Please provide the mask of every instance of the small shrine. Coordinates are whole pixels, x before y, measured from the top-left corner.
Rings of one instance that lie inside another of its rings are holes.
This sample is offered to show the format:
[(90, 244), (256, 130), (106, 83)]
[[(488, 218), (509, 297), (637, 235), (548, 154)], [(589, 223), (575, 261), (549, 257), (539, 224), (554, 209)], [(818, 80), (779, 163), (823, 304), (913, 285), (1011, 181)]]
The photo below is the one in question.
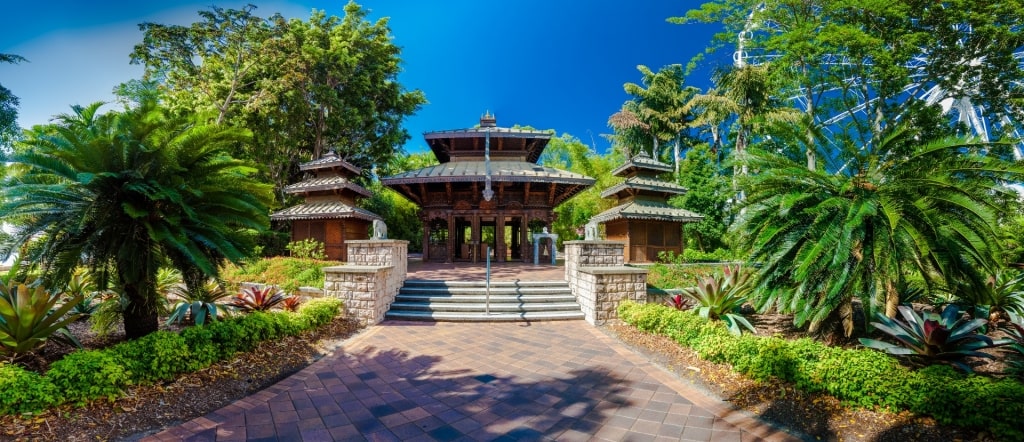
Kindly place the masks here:
[(684, 209), (671, 207), (667, 201), (669, 197), (687, 192), (684, 187), (657, 179), (659, 174), (674, 171), (672, 166), (652, 158), (642, 151), (611, 172), (616, 176), (625, 177), (624, 181), (603, 191), (601, 196), (605, 198), (617, 197), (618, 205), (593, 217), (590, 222), (605, 224), (605, 239), (625, 242), (624, 259), (626, 263), (643, 263), (656, 261), (660, 252), (671, 251), (677, 254), (682, 253), (682, 224), (701, 221), (704, 216)]
[(356, 199), (372, 196), (368, 190), (352, 181), (351, 177), (361, 174), (361, 169), (342, 159), (332, 150), (316, 160), (301, 164), (299, 169), (307, 174), (307, 178), (302, 181), (286, 186), (283, 191), (288, 194), (303, 195), (304, 203), (272, 213), (271, 219), (275, 221), (291, 221), (291, 241), (314, 239), (324, 244), (326, 257), (333, 260), (347, 261), (346, 240), (368, 240), (370, 225), (375, 221), (382, 221), (378, 215), (356, 206)]

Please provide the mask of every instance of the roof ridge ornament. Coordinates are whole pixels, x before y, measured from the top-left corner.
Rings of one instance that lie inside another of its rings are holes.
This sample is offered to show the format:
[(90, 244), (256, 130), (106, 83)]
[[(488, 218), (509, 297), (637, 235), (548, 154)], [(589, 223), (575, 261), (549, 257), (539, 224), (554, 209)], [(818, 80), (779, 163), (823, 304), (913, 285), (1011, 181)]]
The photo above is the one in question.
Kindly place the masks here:
[(485, 114), (480, 118), (480, 124), (479, 122), (481, 128), (490, 127), (496, 127), (496, 117), (487, 110)]

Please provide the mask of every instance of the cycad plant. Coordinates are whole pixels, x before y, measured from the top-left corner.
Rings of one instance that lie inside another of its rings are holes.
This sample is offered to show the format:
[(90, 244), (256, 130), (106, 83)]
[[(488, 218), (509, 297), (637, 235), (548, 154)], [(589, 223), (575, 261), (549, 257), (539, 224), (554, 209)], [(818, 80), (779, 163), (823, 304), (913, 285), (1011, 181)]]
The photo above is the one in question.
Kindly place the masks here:
[(780, 154), (753, 149), (739, 160), (750, 167), (751, 173), (740, 181), (746, 196), (733, 230), (753, 261), (761, 263), (757, 304), (759, 309), (776, 308), (782, 313), (793, 313), (796, 326), (809, 325), (809, 331), (816, 332), (828, 318), (840, 319), (846, 336), (853, 334), (853, 299), (860, 298), (869, 319), (877, 312), (894, 318), (899, 304), (899, 287), (906, 275), (916, 275), (932, 286), (952, 286), (956, 280), (980, 285), (994, 266), (999, 247), (998, 219), (1015, 195), (1005, 184), (1024, 181), (1024, 168), (996, 154), (1004, 146), (958, 138), (938, 137), (909, 121), (882, 133), (872, 144), (834, 153), (828, 168), (810, 169)]
[(721, 273), (699, 278), (696, 287), (683, 288), (683, 294), (693, 300), (695, 304), (693, 308), (701, 317), (712, 320), (721, 320), (726, 323), (730, 332), (735, 335), (740, 335), (742, 331), (741, 326), (752, 332), (756, 332), (754, 328), (740, 312), (754, 286), (751, 273), (739, 266), (726, 266)]
[(73, 113), (58, 116), (55, 123), (31, 131), (8, 159), (12, 170), (0, 193), (0, 218), (11, 221), (16, 231), (0, 250), (2, 256), (26, 244), (39, 241), (26, 258), (47, 270), (46, 279), (60, 285), (82, 261), (123, 292), (127, 302), (123, 316), (126, 335), (131, 340), (158, 329), (159, 297), (155, 290), (157, 271), (168, 260), (185, 274), (216, 275), (222, 259), (240, 261), (253, 249), (253, 238), (241, 229), (265, 229), (268, 224), (268, 204), (274, 200), (269, 186), (254, 180), (255, 168), (228, 155), (231, 149), (247, 142), (249, 135), (240, 129), (204, 124), (171, 114), (149, 99), (136, 106), (120, 112), (98, 113), (102, 103), (73, 107)]

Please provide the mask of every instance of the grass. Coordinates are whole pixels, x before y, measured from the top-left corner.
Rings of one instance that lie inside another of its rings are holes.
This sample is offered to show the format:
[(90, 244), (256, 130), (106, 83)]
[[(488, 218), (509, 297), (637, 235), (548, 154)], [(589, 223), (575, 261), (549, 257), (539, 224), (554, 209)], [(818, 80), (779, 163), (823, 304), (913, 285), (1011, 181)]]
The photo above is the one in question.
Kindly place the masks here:
[(263, 284), (274, 285), (287, 292), (291, 292), (301, 287), (312, 287), (323, 289), (324, 283), (323, 267), (342, 265), (340, 261), (320, 260), (305, 258), (281, 257), (271, 257), (247, 262), (241, 265), (235, 265), (229, 264), (222, 268), (222, 276), (226, 282), (236, 287), (244, 282), (259, 282)]

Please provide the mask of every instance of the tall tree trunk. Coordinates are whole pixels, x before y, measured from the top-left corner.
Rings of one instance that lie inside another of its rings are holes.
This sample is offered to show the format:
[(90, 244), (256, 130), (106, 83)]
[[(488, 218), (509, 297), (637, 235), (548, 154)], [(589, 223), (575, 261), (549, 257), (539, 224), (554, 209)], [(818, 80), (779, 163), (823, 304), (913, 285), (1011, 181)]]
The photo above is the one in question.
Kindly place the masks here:
[(899, 294), (896, 289), (895, 284), (891, 281), (886, 281), (885, 288), (886, 292), (885, 295), (885, 315), (890, 318), (895, 318), (897, 312), (897, 308), (899, 304)]
[(674, 158), (674, 173), (676, 177), (676, 181), (678, 182), (679, 167), (680, 161), (680, 152), (681, 134), (677, 134), (674, 148), (673, 152)]
[(147, 291), (152, 290), (152, 286), (144, 287), (140, 284), (125, 284), (123, 288), (128, 301), (123, 317), (126, 339), (131, 340), (136, 339), (157, 331), (159, 327), (158, 320), (158, 311), (155, 299), (147, 295)]

